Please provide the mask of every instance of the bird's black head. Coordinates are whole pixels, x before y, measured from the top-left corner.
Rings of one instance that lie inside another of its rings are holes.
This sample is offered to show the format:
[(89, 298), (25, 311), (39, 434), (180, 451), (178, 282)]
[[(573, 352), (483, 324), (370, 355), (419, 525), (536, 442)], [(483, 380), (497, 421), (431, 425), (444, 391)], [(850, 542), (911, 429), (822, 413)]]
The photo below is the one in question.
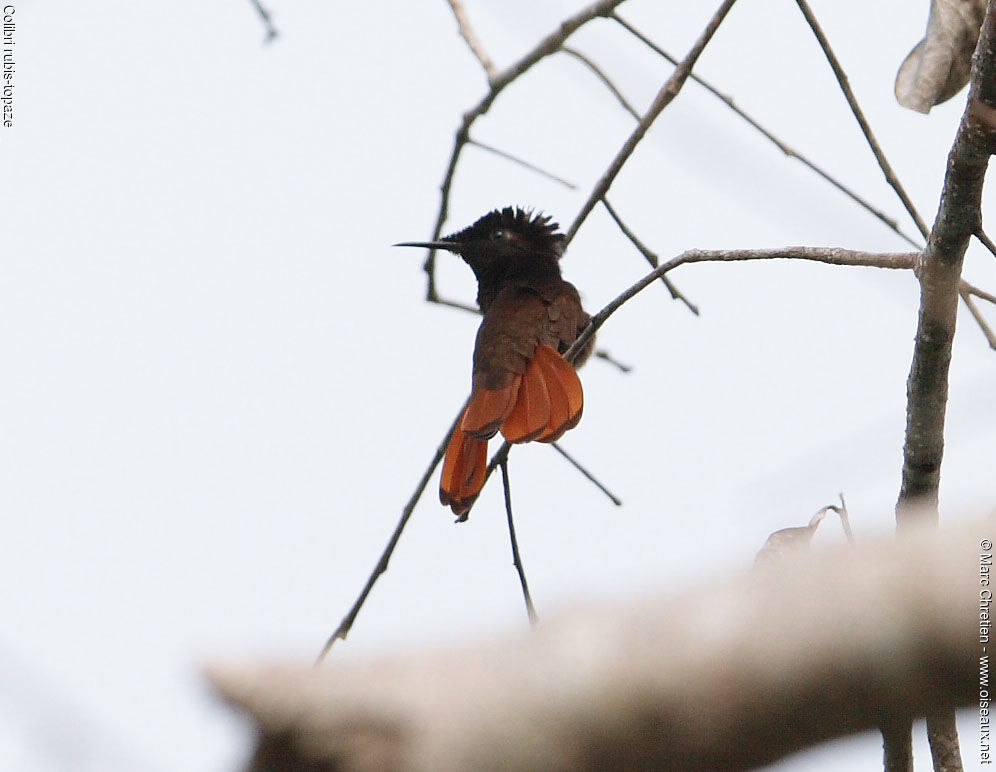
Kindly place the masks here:
[(516, 273), (551, 264), (555, 266), (565, 249), (565, 236), (558, 231), (558, 224), (550, 222), (551, 217), (518, 208), (506, 207), (486, 214), (469, 227), (433, 242), (403, 242), (394, 246), (413, 246), (447, 250), (460, 255), (472, 268), (479, 279), (497, 273)]

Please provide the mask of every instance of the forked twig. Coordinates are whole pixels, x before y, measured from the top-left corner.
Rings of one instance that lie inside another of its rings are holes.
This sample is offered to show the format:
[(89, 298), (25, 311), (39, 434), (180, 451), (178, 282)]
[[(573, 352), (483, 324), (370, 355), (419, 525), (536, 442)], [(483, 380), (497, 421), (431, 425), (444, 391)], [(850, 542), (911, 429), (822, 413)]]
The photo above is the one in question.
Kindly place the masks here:
[(515, 530), (512, 511), (507, 455), (501, 460), (500, 465), (502, 476), (505, 505), (514, 566), (517, 572), (528, 617), (531, 625), (535, 625), (539, 620), (532, 600), (520, 555)]
[[(480, 102), (465, 113), (455, 136), (452, 152), (440, 188), (440, 205), (430, 241), (437, 240), (442, 234), (442, 230), (447, 218), (450, 192), (458, 163), (463, 149), (470, 139), (469, 131), (474, 122), (488, 111), (501, 92), (510, 84), (546, 57), (560, 51), (564, 41), (580, 28), (595, 18), (606, 16), (625, 0), (598, 0), (565, 20), (524, 56), (507, 68), (489, 78), (489, 89)], [(437, 302), (435, 282), (435, 250), (429, 250), (423, 268), (427, 278), (426, 301)]]
[[(654, 269), (660, 265), (658, 255), (651, 250), (629, 229), (609, 202), (604, 196), (601, 201), (602, 204), (623, 233), (646, 259)], [(697, 316), (700, 314), (699, 309), (695, 304), (691, 303), (683, 293), (678, 290), (668, 277), (664, 275), (660, 279), (670, 293), (672, 298), (683, 302), (690, 311)]]

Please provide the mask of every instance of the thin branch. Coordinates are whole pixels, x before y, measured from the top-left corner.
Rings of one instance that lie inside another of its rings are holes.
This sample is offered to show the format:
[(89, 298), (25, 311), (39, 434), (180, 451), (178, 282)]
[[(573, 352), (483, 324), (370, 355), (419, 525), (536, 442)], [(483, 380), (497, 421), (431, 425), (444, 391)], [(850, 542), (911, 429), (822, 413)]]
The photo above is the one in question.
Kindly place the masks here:
[(478, 307), (458, 301), (449, 300), (437, 296), (430, 301), (432, 303), (457, 309), (475, 314), (479, 314), (480, 312)]
[(974, 235), (987, 249), (996, 258), (996, 244), (991, 240), (980, 226)]
[(639, 121), (641, 117), (639, 113), (625, 98), (621, 92), (596, 63), (584, 54), (577, 50), (567, 46), (563, 46), (561, 51), (577, 59), (589, 68), (595, 75), (609, 90), (623, 108), (632, 116)]
[(472, 27), (460, 0), (447, 0), (456, 19), (458, 25), (459, 33), (466, 43), (472, 53), (481, 65), (490, 81), (497, 74), (497, 69), (483, 47)]
[(623, 305), (663, 275), (681, 265), (702, 262), (727, 262), (774, 259), (789, 259), (814, 261), (834, 265), (858, 266), (897, 269), (913, 269), (919, 253), (871, 253), (837, 248), (789, 247), (780, 249), (760, 250), (689, 250), (663, 264), (624, 291), (591, 318), (591, 322), (564, 355), (571, 362), (608, 318)]
[(547, 178), (564, 186), (571, 190), (577, 190), (577, 185), (516, 156), (490, 145), (478, 141), (470, 137), (466, 143), (492, 153)]
[(632, 366), (623, 363), (613, 358), (609, 352), (603, 349), (597, 349), (594, 353), (594, 357), (601, 359), (614, 366), (623, 373), (628, 373), (632, 371)]
[(854, 116), (888, 183), (892, 187), (923, 237), (928, 239), (929, 231), (885, 156), (866, 119), (849, 84), (848, 79), (830, 46), (828, 41), (806, 0), (796, 0), (798, 5), (819, 43), (831, 67)]
[(263, 5), (261, 0), (249, 0), (255, 8), (263, 23), (266, 31), (265, 43), (272, 42), (278, 36), (278, 32), (273, 23), (271, 15)]
[(433, 474), (443, 457), (451, 434), (456, 427), (462, 413), (462, 408), (460, 413), (453, 422), (439, 446), (432, 460), (428, 466), (403, 510), (400, 518), (378, 561), (357, 598), (335, 631), (328, 639), (318, 656), (315, 665), (320, 665), (337, 640), (345, 640), (376, 581), (387, 570), (389, 562), (412, 513)]
[(839, 493), (840, 503), (840, 508), (835, 508), (838, 515), (847, 540), (852, 545), (856, 543), (856, 542), (849, 520), (848, 510), (844, 498), (843, 493)]
[(500, 463), (508, 528), (513, 558), (513, 564), (517, 572), (526, 609), (530, 624), (535, 626), (539, 620), (532, 600), (520, 555), (515, 530), (512, 510), (507, 456)]
[(736, 0), (724, 0), (692, 48), (659, 91), (651, 105), (631, 134), (624, 143), (604, 174), (599, 180), (566, 233), (566, 243), (570, 242), (597, 202), (605, 196), (614, 180), (658, 116), (673, 100), (687, 80), (695, 63), (734, 4)]
[(558, 452), (584, 476), (596, 486), (601, 491), (617, 506), (622, 506), (622, 501), (609, 490), (583, 466), (555, 441), (551, 446)]
[[(787, 156), (797, 160), (852, 200), (886, 225), (912, 246), (919, 249), (922, 245), (901, 230), (896, 220), (875, 207), (868, 201), (796, 150), (789, 146), (764, 127), (755, 119), (735, 104), (733, 99), (693, 72), (689, 77), (723, 102), (733, 111)], [(622, 18), (614, 11), (610, 17), (651, 49), (672, 64), (677, 65), (678, 60), (661, 48)]]
[[(623, 0), (598, 0), (564, 21), (524, 56), (509, 67), (489, 79), (489, 90), (479, 103), (465, 113), (455, 136), (453, 148), (440, 188), (440, 206), (430, 241), (440, 238), (448, 214), (449, 196), (457, 165), (464, 146), (470, 141), (469, 131), (474, 122), (488, 111), (500, 93), (511, 83), (543, 59), (559, 51), (566, 40), (583, 25), (596, 18), (608, 16)], [(434, 270), (435, 260), (435, 250), (430, 250), (423, 265), (427, 278), (426, 299), (433, 302), (437, 299)]]
[[(991, 349), (996, 350), (996, 333), (990, 326), (977, 306), (970, 292), (963, 287), (960, 291), (960, 296), (986, 338)], [(983, 294), (988, 296), (988, 292)]]
[[(601, 201), (602, 204), (623, 233), (646, 259), (654, 269), (660, 265), (658, 255), (643, 244), (641, 240), (629, 229), (609, 202), (604, 196)], [(672, 298), (683, 302), (690, 311), (697, 316), (700, 314), (699, 308), (688, 300), (686, 296), (678, 290), (665, 274), (660, 279), (670, 293)]]
[(993, 294), (974, 286), (962, 278), (960, 284), (960, 291), (970, 295), (978, 297), (983, 300), (996, 304), (996, 295)]

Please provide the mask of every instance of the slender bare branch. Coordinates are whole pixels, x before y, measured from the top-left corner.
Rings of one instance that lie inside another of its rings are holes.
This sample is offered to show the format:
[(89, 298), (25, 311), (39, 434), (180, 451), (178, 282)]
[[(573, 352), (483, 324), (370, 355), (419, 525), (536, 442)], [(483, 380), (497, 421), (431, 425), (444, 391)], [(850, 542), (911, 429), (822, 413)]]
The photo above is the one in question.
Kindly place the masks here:
[(858, 266), (895, 269), (913, 269), (918, 253), (872, 253), (836, 248), (798, 247), (789, 247), (780, 249), (758, 250), (689, 250), (663, 264), (624, 291), (592, 317), (590, 324), (564, 355), (571, 361), (612, 314), (664, 274), (681, 265), (702, 262), (728, 262), (775, 259), (809, 260), (834, 265)]
[(976, 233), (974, 234), (978, 240), (982, 243), (993, 256), (996, 257), (996, 244), (991, 240), (980, 226)]
[(996, 334), (983, 315), (974, 300), (971, 293), (963, 287), (960, 291), (961, 297), (986, 339), (990, 347), (996, 351)]
[(622, 501), (610, 491), (596, 478), (558, 443), (554, 442), (551, 446), (559, 453), (583, 475), (590, 481), (617, 506), (622, 506)]
[(798, 5), (819, 43), (834, 73), (842, 92), (864, 135), (888, 183), (892, 187), (923, 237), (928, 238), (928, 229), (886, 158), (865, 117), (850, 86), (848, 79), (841, 66), (816, 18), (806, 0), (796, 0)]
[(570, 242), (597, 202), (605, 196), (614, 180), (658, 116), (673, 101), (687, 80), (695, 63), (734, 4), (736, 0), (724, 0), (686, 56), (661, 88), (649, 108), (620, 149), (604, 174), (597, 182), (588, 198), (566, 233), (566, 242)]
[(517, 572), (530, 625), (536, 625), (539, 621), (529, 589), (520, 554), (515, 531), (511, 501), (510, 486), (507, 455), (499, 464), (502, 474), (503, 489), (508, 528), (513, 558), (513, 564)]
[(458, 24), (459, 33), (467, 44), (470, 50), (484, 70), (489, 80), (493, 79), (497, 73), (497, 69), (493, 62), (486, 52), (469, 21), (461, 0), (447, 0)]
[(489, 152), (512, 162), (515, 164), (541, 175), (566, 187), (571, 190), (576, 190), (578, 186), (575, 184), (523, 159), (495, 147), (478, 141), (470, 137), (466, 143)]
[[(659, 259), (657, 254), (651, 250), (629, 229), (609, 202), (604, 196), (601, 201), (602, 204), (623, 233), (646, 259), (653, 268), (657, 268), (659, 264)], [(662, 282), (668, 290), (672, 298), (683, 302), (690, 311), (697, 316), (699, 315), (699, 308), (688, 300), (675, 286), (666, 275), (660, 277)]]
[(975, 296), (990, 303), (996, 304), (996, 295), (981, 289), (971, 284), (962, 278), (960, 284), (960, 291), (971, 296)]
[(621, 362), (612, 357), (612, 355), (607, 351), (603, 349), (596, 349), (594, 356), (614, 366), (623, 373), (628, 373), (632, 371), (632, 366)]
[(848, 510), (844, 498), (843, 493), (839, 493), (840, 503), (840, 507), (835, 509), (838, 515), (847, 540), (850, 544), (855, 544), (856, 542), (849, 520)]
[[(731, 110), (772, 143), (787, 156), (797, 160), (882, 222), (913, 247), (919, 249), (922, 245), (900, 229), (896, 220), (875, 207), (864, 198), (799, 152), (785, 143), (738, 106), (730, 96), (720, 91), (710, 83), (693, 72), (690, 78), (726, 104)], [(615, 12), (610, 17), (663, 58), (672, 64), (677, 65), (679, 61), (640, 32)]]
[(265, 43), (272, 42), (278, 36), (278, 32), (267, 9), (262, 4), (262, 0), (250, 0), (261, 19), (264, 25), (266, 32)]
[(337, 640), (345, 640), (374, 585), (381, 575), (386, 572), (391, 557), (409, 520), (414, 509), (433, 474), (443, 457), (450, 437), (462, 414), (462, 410), (453, 422), (439, 446), (433, 458), (420, 479), (412, 495), (404, 507), (400, 518), (379, 559), (360, 593), (334, 633), (330, 636), (317, 657), (316, 666), (321, 664)]
[(629, 103), (621, 92), (599, 66), (590, 58), (576, 49), (564, 45), (562, 48), (563, 53), (567, 54), (577, 59), (590, 69), (596, 76), (609, 90), (623, 108), (638, 121), (641, 117), (638, 111)]

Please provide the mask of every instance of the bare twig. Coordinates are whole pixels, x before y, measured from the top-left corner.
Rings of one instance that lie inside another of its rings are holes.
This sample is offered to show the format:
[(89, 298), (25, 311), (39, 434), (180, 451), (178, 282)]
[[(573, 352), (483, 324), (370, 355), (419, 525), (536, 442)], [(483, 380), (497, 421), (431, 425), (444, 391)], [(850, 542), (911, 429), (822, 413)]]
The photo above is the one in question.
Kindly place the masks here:
[(640, 114), (625, 98), (621, 92), (596, 63), (584, 54), (573, 48), (567, 46), (563, 46), (561, 51), (577, 59), (589, 68), (595, 75), (609, 90), (625, 110), (637, 120), (640, 120)]
[(598, 181), (566, 233), (567, 244), (573, 239), (581, 225), (593, 209), (596, 203), (606, 195), (615, 178), (656, 119), (680, 91), (691, 72), (693, 66), (734, 4), (736, 0), (724, 0), (686, 56), (661, 88), (647, 111), (622, 146), (604, 174)]
[(834, 73), (842, 92), (850, 107), (888, 183), (892, 187), (923, 237), (928, 238), (928, 229), (886, 158), (863, 113), (849, 84), (848, 79), (806, 0), (796, 0), (798, 5), (819, 43)]
[(624, 373), (628, 373), (632, 371), (632, 366), (623, 363), (617, 360), (607, 351), (603, 349), (597, 349), (594, 353), (595, 357), (603, 360), (612, 365)]
[(975, 296), (990, 303), (996, 304), (996, 295), (993, 294), (974, 286), (962, 278), (960, 284), (960, 291), (972, 296)]
[(500, 463), (507, 520), (513, 558), (513, 564), (517, 572), (528, 617), (531, 625), (535, 625), (539, 620), (532, 600), (520, 555), (515, 530), (512, 510), (507, 455)]
[(789, 259), (814, 261), (835, 265), (860, 266), (894, 269), (913, 269), (918, 253), (871, 253), (837, 248), (789, 247), (780, 249), (762, 250), (689, 250), (663, 264), (624, 291), (593, 316), (588, 326), (564, 355), (571, 362), (595, 333), (615, 311), (664, 274), (681, 265), (702, 262), (728, 262), (773, 259)]
[(843, 494), (839, 493), (840, 503), (840, 507), (835, 509), (841, 521), (841, 524), (848, 542), (852, 545), (856, 543), (854, 535), (850, 525), (848, 512)]
[(480, 148), (512, 162), (515, 164), (541, 175), (566, 187), (571, 190), (576, 190), (578, 186), (575, 184), (527, 161), (495, 147), (478, 141), (472, 138), (468, 138), (467, 144)]
[(991, 240), (980, 226), (974, 235), (987, 249), (993, 256), (996, 256), (996, 244)]
[(271, 42), (278, 36), (278, 32), (273, 23), (271, 15), (268, 11), (262, 4), (262, 0), (249, 0), (255, 8), (263, 23), (266, 31), (265, 43)]
[(483, 47), (472, 27), (460, 0), (447, 0), (456, 19), (460, 35), (467, 44), (472, 53), (481, 65), (489, 80), (495, 77), (497, 69)]
[(584, 476), (590, 481), (612, 501), (617, 506), (622, 506), (622, 501), (611, 492), (607, 488), (573, 457), (563, 449), (559, 443), (555, 442), (551, 446), (558, 452)]
[(986, 338), (991, 349), (996, 350), (996, 333), (990, 326), (977, 306), (970, 292), (963, 287), (960, 291), (960, 296)]
[[(755, 119), (739, 107), (730, 96), (721, 92), (710, 83), (693, 72), (690, 78), (726, 104), (734, 112), (772, 143), (787, 156), (797, 160), (855, 202), (886, 225), (913, 247), (920, 248), (921, 244), (902, 231), (895, 219), (888, 216), (850, 188), (796, 150), (789, 146), (764, 127)], [(661, 48), (622, 18), (614, 11), (610, 17), (663, 58), (677, 66), (678, 60)]]
[[(647, 247), (642, 242), (625, 224), (615, 210), (610, 204), (607, 198), (603, 197), (601, 202), (612, 218), (623, 233), (654, 268), (659, 267), (659, 260), (658, 255)], [(689, 301), (674, 285), (666, 275), (660, 278), (671, 295), (672, 299), (681, 300), (694, 315), (699, 315), (699, 310), (697, 306)]]
[(444, 456), (449, 439), (462, 414), (462, 410), (453, 422), (403, 510), (399, 520), (378, 561), (357, 598), (335, 631), (328, 639), (318, 656), (315, 665), (320, 665), (337, 640), (345, 640), (358, 614), (377, 580), (387, 569), (392, 555), (413, 511), (435, 470)]

